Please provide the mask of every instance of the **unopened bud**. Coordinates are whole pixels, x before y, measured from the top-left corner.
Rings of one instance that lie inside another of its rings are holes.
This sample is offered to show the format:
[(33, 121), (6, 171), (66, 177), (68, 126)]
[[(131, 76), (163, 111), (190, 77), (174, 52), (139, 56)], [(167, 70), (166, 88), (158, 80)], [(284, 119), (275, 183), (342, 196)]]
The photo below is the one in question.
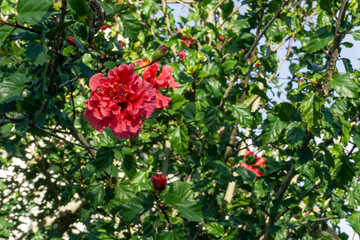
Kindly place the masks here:
[(66, 38), (66, 41), (71, 45), (76, 46), (74, 38), (74, 36), (70, 36)]
[(182, 50), (180, 51), (179, 52), (179, 58), (183, 60), (187, 59), (186, 58), (186, 55), (184, 51)]
[(152, 54), (152, 61), (154, 61), (154, 62), (159, 60), (163, 57), (164, 57), (167, 51), (167, 47), (164, 45), (162, 45), (157, 48), (159, 49), (155, 49), (157, 50)]
[(166, 188), (167, 184), (167, 180), (165, 175), (157, 173), (159, 174), (157, 174), (152, 176), (152, 183), (154, 187), (154, 189), (158, 191), (162, 191)]

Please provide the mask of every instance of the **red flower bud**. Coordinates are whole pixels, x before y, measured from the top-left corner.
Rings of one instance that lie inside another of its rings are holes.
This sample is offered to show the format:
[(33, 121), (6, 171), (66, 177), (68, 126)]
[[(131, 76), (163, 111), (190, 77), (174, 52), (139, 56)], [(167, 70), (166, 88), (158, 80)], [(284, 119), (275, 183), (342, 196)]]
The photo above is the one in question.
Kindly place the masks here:
[(222, 35), (217, 38), (221, 41), (224, 41), (225, 39), (226, 38)]
[(74, 38), (74, 36), (70, 36), (66, 38), (66, 41), (71, 45), (76, 46)]
[(167, 47), (164, 45), (162, 45), (158, 47), (158, 50), (159, 48), (162, 53), (166, 53), (167, 51)]
[(166, 53), (167, 51), (167, 47), (164, 45), (162, 45), (157, 48), (159, 49), (155, 49), (157, 50), (152, 54), (152, 61), (157, 61), (161, 59)]
[(155, 190), (159, 191), (163, 191), (166, 187), (167, 185), (167, 181), (166, 176), (165, 176), (162, 174), (157, 174), (152, 176), (152, 183), (155, 189)]
[(180, 59), (186, 60), (184, 59), (186, 59), (186, 55), (184, 51), (182, 49), (180, 52), (179, 50), (179, 55)]

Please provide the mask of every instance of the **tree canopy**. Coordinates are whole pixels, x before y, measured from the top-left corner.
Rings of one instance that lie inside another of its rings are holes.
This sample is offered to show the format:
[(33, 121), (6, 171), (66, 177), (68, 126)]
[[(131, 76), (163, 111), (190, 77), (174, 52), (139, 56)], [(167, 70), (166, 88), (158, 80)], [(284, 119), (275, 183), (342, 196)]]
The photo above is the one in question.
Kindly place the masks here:
[[(282, 0), (260, 1), (206, 0), (202, 1), (182, 0), (117, 1), (113, 0), (0, 0), (0, 238), (19, 239), (200, 239), (350, 239), (339, 227), (340, 220), (345, 219), (356, 233), (360, 234), (360, 168), (359, 69), (354, 68), (354, 55), (345, 56), (341, 51), (347, 47), (357, 54), (360, 38), (360, 8), (357, 0)], [(285, 80), (278, 72), (288, 65), (288, 75)], [(186, 12), (185, 16), (179, 16), (180, 9)]]

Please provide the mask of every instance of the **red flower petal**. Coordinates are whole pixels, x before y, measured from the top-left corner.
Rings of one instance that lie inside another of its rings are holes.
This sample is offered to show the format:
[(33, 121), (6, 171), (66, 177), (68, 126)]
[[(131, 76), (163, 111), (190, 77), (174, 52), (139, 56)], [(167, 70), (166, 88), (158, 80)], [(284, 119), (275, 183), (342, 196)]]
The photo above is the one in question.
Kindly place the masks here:
[(167, 97), (158, 92), (156, 92), (156, 108), (159, 109), (161, 108), (165, 109), (167, 108), (169, 103), (171, 100), (171, 98), (169, 97)]

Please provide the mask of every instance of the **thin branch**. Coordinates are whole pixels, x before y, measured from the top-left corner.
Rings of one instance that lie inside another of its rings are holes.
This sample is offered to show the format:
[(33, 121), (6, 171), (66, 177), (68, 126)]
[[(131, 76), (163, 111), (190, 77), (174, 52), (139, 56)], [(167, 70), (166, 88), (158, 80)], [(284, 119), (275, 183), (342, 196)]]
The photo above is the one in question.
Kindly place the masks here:
[(52, 133), (47, 131), (40, 127), (34, 124), (35, 125), (31, 125), (40, 131), (45, 133), (51, 136), (59, 139), (64, 141), (65, 142), (69, 144), (74, 145), (85, 148), (85, 149), (89, 149), (93, 150), (98, 148), (88, 145), (84, 145), (76, 143), (69, 141), (64, 138)]
[[(190, 9), (191, 10), (196, 12), (196, 9), (192, 7), (186, 3), (179, 0), (175, 0), (175, 2), (181, 4), (186, 7)], [(168, 1), (167, 2), (168, 4)]]
[(262, 37), (266, 32), (271, 25), (280, 15), (283, 9), (287, 4), (289, 1), (290, 0), (285, 0), (282, 5), (271, 20), (270, 21), (264, 28), (261, 33), (260, 33), (258, 37), (256, 37), (254, 42), (253, 44), (247, 53), (244, 58), (245, 60), (248, 59), (253, 50), (255, 49), (258, 43)]
[(0, 24), (0, 26), (4, 24), (7, 25), (12, 26), (16, 28), (18, 28), (29, 31), (35, 33), (40, 34), (43, 32), (30, 28), (26, 27), (17, 23), (13, 23), (6, 21), (2, 19), (0, 19), (0, 22), (3, 24)]

